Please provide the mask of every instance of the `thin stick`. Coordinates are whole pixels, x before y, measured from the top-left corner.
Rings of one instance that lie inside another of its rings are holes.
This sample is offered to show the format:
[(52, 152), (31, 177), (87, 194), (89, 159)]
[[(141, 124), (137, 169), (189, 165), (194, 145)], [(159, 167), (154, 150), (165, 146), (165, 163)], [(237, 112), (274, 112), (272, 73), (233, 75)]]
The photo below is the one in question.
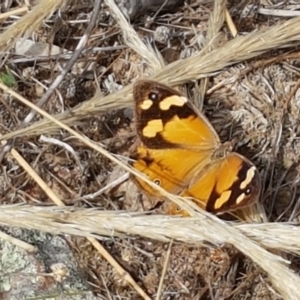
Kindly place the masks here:
[(173, 242), (173, 239), (172, 239), (169, 244), (169, 245), (166, 256), (165, 262), (163, 268), (162, 273), (159, 284), (157, 291), (156, 300), (159, 300), (162, 292), (162, 288), (163, 284), (167, 269), (170, 259), (171, 250)]
[(0, 20), (2, 20), (6, 19), (11, 16), (14, 15), (14, 16), (17, 15), (24, 14), (22, 13), (28, 12), (28, 8), (27, 6), (23, 6), (23, 7), (12, 10), (9, 11), (4, 13), (0, 14)]
[[(151, 299), (137, 284), (127, 271), (122, 268), (104, 247), (94, 238), (87, 237), (87, 239), (93, 246), (118, 272), (125, 280), (133, 286), (133, 287), (144, 299), (151, 300)], [(16, 150), (12, 149), (13, 156), (22, 167), (35, 181), (43, 190), (47, 195), (57, 206), (63, 207), (66, 205), (62, 201), (47, 185), (44, 181), (34, 170), (23, 158)]]
[(234, 23), (228, 10), (227, 8), (225, 11), (225, 16), (226, 22), (231, 33), (233, 37), (236, 37), (238, 32), (236, 27)]
[(300, 16), (300, 14), (299, 10), (288, 10), (278, 9), (274, 9), (258, 8), (257, 13), (270, 16), (288, 17), (293, 17)]
[(21, 248), (31, 253), (33, 253), (37, 252), (37, 248), (28, 243), (25, 242), (19, 239), (13, 237), (1, 231), (0, 232), (0, 239), (6, 240), (7, 241), (15, 245), (16, 246)]
[[(37, 248), (28, 243), (25, 242), (19, 239), (13, 237), (1, 231), (0, 232), (0, 238), (9, 242), (15, 245), (16, 246), (21, 248), (31, 253), (33, 253), (37, 252)], [(11, 152), (12, 156), (14, 157), (15, 153), (16, 152)], [(4, 144), (5, 142), (6, 141), (2, 141), (1, 144)]]

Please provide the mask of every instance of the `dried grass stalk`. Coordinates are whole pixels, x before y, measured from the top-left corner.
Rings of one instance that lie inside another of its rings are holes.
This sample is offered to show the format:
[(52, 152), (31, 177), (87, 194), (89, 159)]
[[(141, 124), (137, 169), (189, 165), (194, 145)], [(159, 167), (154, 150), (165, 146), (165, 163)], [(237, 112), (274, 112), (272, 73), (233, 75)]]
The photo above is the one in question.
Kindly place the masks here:
[(39, 27), (41, 23), (51, 16), (57, 9), (61, 8), (69, 2), (66, 0), (41, 0), (37, 5), (33, 7), (31, 11), (30, 11), (11, 26), (3, 33), (0, 36), (0, 52), (8, 51), (10, 48), (14, 46), (15, 42), (17, 42), (21, 36), (26, 35), (28, 36), (33, 33), (34, 30)]
[(164, 67), (164, 62), (162, 57), (158, 51), (155, 51), (149, 43), (146, 44), (142, 42), (137, 33), (127, 21), (122, 13), (116, 4), (114, 0), (105, 0), (105, 2), (112, 12), (119, 25), (119, 27), (122, 31), (123, 35), (126, 45), (137, 53), (142, 57), (143, 57), (146, 62), (147, 66), (151, 68), (154, 73), (158, 72)]
[(163, 216), (148, 216), (138, 213), (107, 211), (98, 211), (94, 209), (84, 209), (49, 207), (48, 208), (8, 205), (10, 206), (1, 206), (0, 215), (0, 224), (10, 226), (41, 230), (57, 234), (69, 234), (89, 237), (99, 235), (111, 236), (116, 235), (131, 234), (166, 241), (171, 238), (186, 242), (201, 245), (202, 239), (215, 243), (228, 243), (232, 244), (250, 258), (269, 274), (274, 286), (282, 295), (284, 299), (298, 299), (298, 289), (300, 282), (300, 278), (285, 266), (287, 262), (281, 257), (269, 252), (260, 246), (271, 248), (290, 250), (299, 248), (298, 228), (289, 224), (276, 223), (268, 224), (238, 224), (225, 222), (206, 212), (197, 212), (194, 217), (186, 218)]
[(220, 31), (223, 25), (224, 25), (226, 9), (226, 1), (221, 0), (218, 0), (214, 1), (214, 7), (213, 11), (210, 15), (208, 23), (208, 28), (207, 32), (206, 39), (213, 42), (211, 46), (213, 48), (217, 47), (216, 46), (218, 41), (217, 37), (220, 35)]
[[(152, 79), (174, 86), (182, 84), (189, 81), (211, 76), (226, 67), (245, 60), (256, 57), (265, 52), (281, 47), (291, 46), (292, 43), (299, 44), (300, 36), (298, 29), (300, 25), (300, 18), (297, 17), (275, 26), (250, 33), (246, 36), (240, 36), (228, 42), (221, 47), (205, 54), (206, 48), (201, 52), (193, 56), (183, 60), (179, 60), (166, 66), (158, 73), (153, 75)], [(55, 116), (59, 120), (63, 120), (65, 124), (72, 125), (77, 121), (86, 117), (105, 112), (110, 109), (124, 108), (132, 104), (132, 85), (128, 85), (118, 92), (109, 95), (103, 98), (98, 94), (82, 105), (78, 106), (71, 110)], [(24, 135), (36, 135), (45, 133), (45, 128), (51, 132), (57, 130), (58, 126), (47, 120), (43, 120), (28, 127), (4, 135), (1, 139), (9, 139)]]
[[(199, 213), (194, 217), (185, 218), (160, 215), (147, 215), (142, 213), (122, 211), (99, 211), (94, 209), (64, 208), (51, 207), (45, 208), (23, 205), (7, 205), (1, 206), (0, 217), (0, 223), (9, 226), (23, 227), (29, 229), (37, 229), (45, 231), (84, 236), (92, 236), (96, 234), (107, 236), (128, 234), (135, 235), (141, 235), (145, 237), (166, 242), (173, 239), (187, 243), (200, 244), (202, 240), (207, 240), (213, 243), (220, 243), (229, 242), (215, 230), (217, 228), (207, 226), (207, 219), (203, 212)], [(300, 245), (298, 227), (290, 223), (273, 223), (251, 224), (243, 224), (232, 222), (225, 222), (221, 220), (221, 224), (225, 224), (233, 228), (264, 248), (277, 250), (299, 254)], [(213, 216), (209, 215), (210, 220), (220, 220)], [(70, 225), (64, 226), (65, 222)]]

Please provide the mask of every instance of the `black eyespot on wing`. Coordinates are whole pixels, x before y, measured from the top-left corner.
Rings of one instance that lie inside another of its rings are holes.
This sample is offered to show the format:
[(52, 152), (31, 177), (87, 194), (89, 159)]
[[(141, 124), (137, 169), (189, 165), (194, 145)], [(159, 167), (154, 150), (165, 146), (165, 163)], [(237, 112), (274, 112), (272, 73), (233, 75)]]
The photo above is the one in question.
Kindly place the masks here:
[(158, 97), (158, 93), (154, 92), (150, 92), (148, 96), (150, 100), (155, 101), (157, 101)]
[(251, 194), (252, 192), (252, 188), (250, 187), (247, 189), (246, 189), (245, 193), (247, 196)]
[(154, 179), (153, 181), (156, 185), (160, 186), (161, 184), (161, 183), (160, 179)]

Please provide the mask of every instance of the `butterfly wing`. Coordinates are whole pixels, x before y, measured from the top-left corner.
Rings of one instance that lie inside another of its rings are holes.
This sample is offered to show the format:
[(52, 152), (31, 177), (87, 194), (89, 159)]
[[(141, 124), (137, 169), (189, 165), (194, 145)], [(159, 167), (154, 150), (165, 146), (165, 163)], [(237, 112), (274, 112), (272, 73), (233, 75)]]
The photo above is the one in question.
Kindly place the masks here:
[[(135, 168), (142, 172), (152, 181), (160, 185), (168, 191), (172, 193), (177, 193), (183, 190), (198, 170), (209, 161), (212, 153), (220, 144), (219, 139), (216, 133), (205, 117), (198, 112), (187, 99), (177, 91), (159, 83), (142, 79), (135, 84), (133, 93), (135, 105), (136, 126), (138, 135), (142, 143), (138, 148), (136, 153), (133, 157), (136, 161), (133, 165)], [(157, 195), (157, 192), (139, 178), (134, 178), (137, 184), (144, 190), (152, 195)]]
[[(210, 212), (217, 213), (233, 210), (249, 205), (257, 201), (260, 190), (259, 174), (254, 165), (245, 158), (235, 153), (224, 153), (219, 157), (216, 153), (222, 148), (217, 134), (205, 117), (183, 96), (179, 92), (157, 82), (144, 80), (136, 82), (133, 93), (135, 104), (136, 126), (141, 143), (133, 157), (136, 161), (132, 164), (136, 169), (142, 172), (152, 181), (172, 193), (192, 197), (197, 204)], [(158, 192), (139, 178), (133, 177), (134, 181), (145, 191), (151, 195), (159, 196)], [(183, 213), (175, 206), (171, 206), (170, 213)]]
[[(225, 157), (212, 163), (206, 169), (194, 182), (192, 182), (190, 187), (182, 193), (182, 196), (192, 197), (192, 200), (204, 209), (215, 214), (238, 209), (251, 205), (257, 201), (261, 190), (259, 174), (255, 166), (245, 158), (236, 153), (230, 153)], [(173, 204), (170, 213), (174, 214), (183, 213)]]
[[(133, 164), (134, 168), (135, 168), (143, 173), (152, 181), (171, 193), (178, 194), (182, 192), (188, 185), (199, 169), (201, 171), (201, 165), (205, 166), (209, 162), (210, 152), (203, 152), (199, 153), (190, 151), (186, 149), (149, 149), (142, 145), (139, 145), (137, 152), (134, 156), (135, 161)], [(138, 177), (133, 177), (134, 181), (146, 192), (151, 195), (160, 196), (159, 192), (151, 187)]]

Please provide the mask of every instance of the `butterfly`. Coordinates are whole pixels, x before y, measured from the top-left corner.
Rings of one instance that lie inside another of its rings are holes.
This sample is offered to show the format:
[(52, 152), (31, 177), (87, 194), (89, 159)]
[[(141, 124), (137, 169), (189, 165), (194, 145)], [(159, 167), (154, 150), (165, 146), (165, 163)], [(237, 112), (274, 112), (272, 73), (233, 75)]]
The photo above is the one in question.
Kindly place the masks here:
[[(203, 114), (184, 96), (178, 91), (158, 82), (147, 80), (139, 80), (134, 84), (133, 95), (135, 107), (135, 115), (136, 131), (140, 141), (135, 152), (132, 156), (134, 168), (143, 173), (153, 182), (171, 193), (191, 198), (199, 206), (209, 212), (217, 214), (235, 210), (248, 206), (258, 201), (261, 188), (259, 174), (254, 164), (240, 154), (231, 151), (226, 143), (222, 144), (215, 130)], [(141, 178), (133, 176), (133, 180), (146, 194), (156, 197), (161, 197), (160, 193), (149, 185)], [(172, 204), (168, 210), (169, 214), (186, 214), (177, 205)]]

